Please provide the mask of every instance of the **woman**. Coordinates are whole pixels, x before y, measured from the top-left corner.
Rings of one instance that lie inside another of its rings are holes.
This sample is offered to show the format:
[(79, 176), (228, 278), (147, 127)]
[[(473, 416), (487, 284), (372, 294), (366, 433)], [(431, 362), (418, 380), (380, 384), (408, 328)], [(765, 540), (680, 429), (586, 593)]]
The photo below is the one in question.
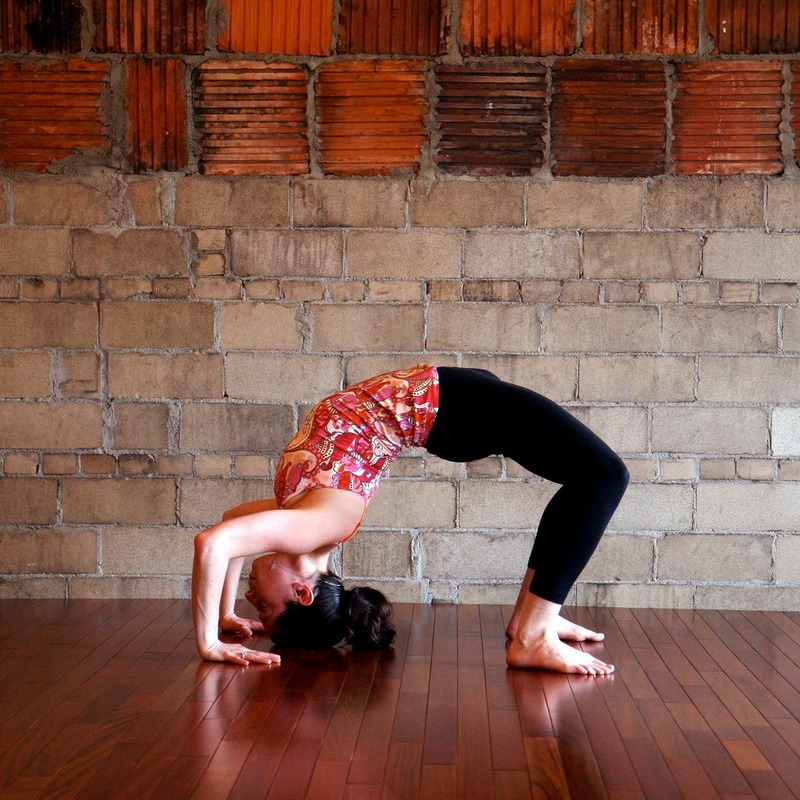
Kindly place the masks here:
[[(203, 658), (243, 664), (280, 662), (279, 656), (220, 642), (218, 633), (268, 633), (275, 642), (327, 647), (345, 639), (355, 646), (387, 646), (394, 638), (389, 619), (391, 607), (381, 593), (368, 588), (344, 591), (338, 578), (327, 573), (327, 557), (335, 547), (355, 533), (384, 471), (404, 446), (420, 446), (448, 461), (465, 462), (496, 454), (511, 458), (529, 471), (561, 485), (542, 515), (523, 584), (508, 628), (508, 665), (594, 675), (610, 673), (614, 668), (564, 641), (600, 641), (603, 635), (570, 623), (558, 614), (569, 591), (591, 555), (627, 487), (628, 473), (620, 458), (595, 435), (555, 403), (527, 389), (503, 381), (485, 370), (422, 365), (374, 377), (326, 398), (314, 407), (284, 452), (276, 468), (275, 499), (245, 504), (225, 514), (221, 523), (196, 536), (193, 578), (193, 608), (198, 650)], [(266, 552), (271, 554), (254, 560), (246, 598), (259, 610), (258, 624), (235, 616), (234, 610), (238, 582), (245, 557)]]

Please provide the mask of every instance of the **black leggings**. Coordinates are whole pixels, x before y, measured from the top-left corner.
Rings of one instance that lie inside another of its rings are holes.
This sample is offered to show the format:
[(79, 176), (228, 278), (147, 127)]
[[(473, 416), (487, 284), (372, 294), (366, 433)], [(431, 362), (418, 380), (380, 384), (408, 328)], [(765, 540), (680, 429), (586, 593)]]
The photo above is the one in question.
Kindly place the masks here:
[(530, 590), (533, 594), (555, 603), (563, 604), (572, 586), (593, 553), (627, 486), (629, 475), (621, 459), (597, 436), (558, 405), (533, 391), (502, 381), (486, 370), (439, 367), (440, 405), (426, 447), (429, 452), (449, 461), (467, 462), (493, 455), (502, 455), (512, 459), (534, 474), (562, 485), (544, 509), (528, 564), (535, 572)]

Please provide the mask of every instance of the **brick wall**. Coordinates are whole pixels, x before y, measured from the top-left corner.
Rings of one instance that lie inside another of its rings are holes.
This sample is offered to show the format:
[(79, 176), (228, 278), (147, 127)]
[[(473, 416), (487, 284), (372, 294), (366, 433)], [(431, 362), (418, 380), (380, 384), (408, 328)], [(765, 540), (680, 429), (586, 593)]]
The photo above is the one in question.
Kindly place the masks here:
[[(44, 21), (33, 4), (0, 1), (0, 596), (186, 596), (193, 535), (233, 504), (268, 495), (275, 457), (317, 397), (375, 372), (422, 361), (485, 367), (565, 403), (627, 459), (633, 484), (574, 597), (578, 602), (627, 605), (797, 608), (800, 597), (800, 173), (797, 167), (800, 18), (785, 1), (768, 2), (775, 14), (747, 15), (747, 2), (528, 0), (499, 4), (478, 0), (349, 0), (166, 2), (149, 21), (145, 5), (62, 0)], [(455, 466), (413, 451), (400, 459), (370, 507), (364, 530), (335, 556), (345, 576), (380, 583), (395, 599), (511, 600), (524, 567), (536, 520), (553, 488), (499, 459)]]

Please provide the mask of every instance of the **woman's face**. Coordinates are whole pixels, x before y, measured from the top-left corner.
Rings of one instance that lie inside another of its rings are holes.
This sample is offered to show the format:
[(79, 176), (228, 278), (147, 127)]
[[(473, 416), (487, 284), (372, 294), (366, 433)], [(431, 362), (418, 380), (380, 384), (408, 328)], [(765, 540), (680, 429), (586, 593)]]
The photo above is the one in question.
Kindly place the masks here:
[(259, 557), (253, 561), (249, 577), (249, 588), (243, 597), (255, 607), (267, 635), (271, 634), (275, 627), (275, 621), (285, 610), (289, 601), (303, 602), (304, 597), (311, 591), (301, 577), (288, 568), (286, 555), (276, 553)]

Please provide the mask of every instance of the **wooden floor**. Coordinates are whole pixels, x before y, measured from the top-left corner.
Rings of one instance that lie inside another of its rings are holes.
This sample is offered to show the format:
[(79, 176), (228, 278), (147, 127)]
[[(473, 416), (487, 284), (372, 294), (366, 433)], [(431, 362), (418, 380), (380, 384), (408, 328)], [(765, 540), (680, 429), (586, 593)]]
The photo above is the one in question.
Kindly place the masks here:
[(397, 647), (379, 654), (337, 651), (285, 653), (280, 669), (203, 663), (195, 655), (186, 601), (131, 601), (0, 601), (0, 798), (16, 798), (153, 798), (374, 800), (378, 798), (574, 798), (622, 800), (637, 798), (735, 798), (800, 798), (800, 614), (579, 609), (573, 617), (607, 631), (607, 642), (594, 651), (617, 664), (618, 672), (606, 678), (573, 677), (505, 669), (503, 623), (509, 609), (491, 606), (399, 606)]

